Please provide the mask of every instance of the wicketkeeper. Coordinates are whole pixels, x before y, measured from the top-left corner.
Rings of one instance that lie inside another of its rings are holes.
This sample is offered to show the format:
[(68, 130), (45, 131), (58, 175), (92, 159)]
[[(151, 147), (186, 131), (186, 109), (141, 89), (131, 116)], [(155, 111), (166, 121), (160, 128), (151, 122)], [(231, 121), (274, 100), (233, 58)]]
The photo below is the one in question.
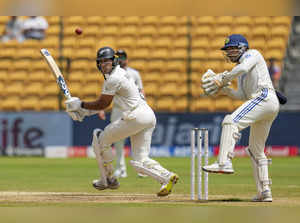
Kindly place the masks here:
[[(254, 49), (249, 49), (248, 41), (242, 35), (236, 34), (232, 34), (225, 40), (225, 44), (221, 49), (225, 54), (228, 59), (237, 65), (230, 71), (226, 71), (220, 74), (215, 74), (212, 70), (208, 70), (204, 75), (202, 79), (202, 87), (207, 95), (213, 95), (220, 91), (235, 99), (244, 100), (245, 102), (231, 114), (225, 116), (222, 125), (222, 131), (220, 143), (220, 149), (217, 162), (203, 167), (203, 170), (208, 172), (230, 174), (234, 173), (231, 160), (234, 155), (234, 149), (236, 142), (241, 136), (240, 131), (250, 126), (249, 146), (246, 150), (250, 156), (252, 161), (254, 177), (258, 193), (252, 200), (257, 201), (271, 202), (272, 198), (268, 168), (269, 161), (264, 152), (265, 145), (271, 126), (279, 111), (279, 100), (272, 84), (266, 63), (260, 52)], [(231, 81), (238, 77), (238, 90), (236, 91), (229, 87)]]

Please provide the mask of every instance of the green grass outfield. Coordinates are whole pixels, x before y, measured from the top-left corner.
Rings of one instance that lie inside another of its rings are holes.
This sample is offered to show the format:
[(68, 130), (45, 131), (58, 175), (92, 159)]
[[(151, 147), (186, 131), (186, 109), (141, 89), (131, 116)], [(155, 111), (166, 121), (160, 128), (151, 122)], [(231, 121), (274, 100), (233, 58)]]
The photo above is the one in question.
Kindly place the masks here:
[[(155, 195), (160, 186), (157, 182), (150, 178), (138, 178), (132, 167), (128, 164), (128, 173), (129, 177), (120, 180), (121, 186), (118, 190), (113, 190), (97, 191), (91, 185), (92, 180), (98, 177), (98, 172), (95, 159), (55, 159), (33, 158), (1, 158), (0, 159), (0, 180), (1, 206), (40, 206), (85, 206), (124, 206), (125, 203), (128, 206), (148, 207), (160, 205), (161, 206), (179, 206), (183, 205), (194, 206), (237, 206), (270, 205), (284, 207), (300, 207), (300, 157), (290, 158), (273, 158), (273, 163), (270, 167), (270, 172), (273, 183), (272, 187), (274, 200), (273, 204), (259, 203), (260, 204), (250, 202), (251, 197), (255, 195), (256, 191), (252, 175), (251, 163), (249, 158), (235, 158), (233, 162), (236, 173), (232, 175), (209, 174), (209, 202), (192, 202), (189, 200), (190, 186), (190, 158), (156, 158), (166, 168), (177, 173), (181, 178), (175, 187), (171, 196), (164, 198), (157, 198)], [(17, 194), (16, 192), (27, 192)]]
[(122, 186), (117, 190), (97, 191), (91, 185), (92, 180), (99, 176), (95, 159), (56, 159), (34, 158), (6, 158), (0, 157), (0, 222), (6, 223), (15, 222), (29, 223), (38, 222), (48, 223), (85, 222), (140, 222), (144, 223), (193, 222), (244, 223), (262, 222), (266, 223), (299, 222), (300, 198), (300, 157), (292, 158), (274, 158), (270, 170), (273, 182), (272, 188), (274, 201), (270, 203), (256, 203), (250, 202), (250, 198), (255, 194), (255, 187), (252, 175), (251, 163), (249, 158), (235, 158), (233, 162), (236, 173), (232, 175), (209, 175), (209, 202), (190, 201), (190, 158), (162, 158), (156, 159), (165, 167), (175, 172), (180, 176), (180, 180), (169, 197), (159, 198), (155, 195), (161, 185), (149, 178), (138, 178), (135, 171), (128, 165), (128, 178), (120, 180)]

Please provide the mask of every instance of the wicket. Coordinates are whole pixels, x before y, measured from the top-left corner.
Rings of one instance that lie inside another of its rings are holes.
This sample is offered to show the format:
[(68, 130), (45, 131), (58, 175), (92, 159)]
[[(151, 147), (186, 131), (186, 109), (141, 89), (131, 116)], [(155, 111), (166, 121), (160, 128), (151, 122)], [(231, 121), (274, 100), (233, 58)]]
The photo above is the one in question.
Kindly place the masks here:
[[(195, 200), (195, 180), (196, 176), (195, 171), (196, 170), (195, 165), (195, 158), (197, 153), (197, 185), (198, 189), (197, 192), (197, 196), (198, 200), (208, 200), (208, 173), (204, 171), (204, 198), (202, 192), (203, 191), (202, 184), (202, 164), (203, 154), (204, 156), (204, 165), (208, 165), (209, 146), (208, 145), (208, 129), (204, 128), (198, 129), (199, 128), (194, 128), (190, 130), (191, 148), (191, 200)], [(202, 153), (202, 148), (204, 144), (204, 153)], [(196, 144), (197, 146), (197, 150), (195, 150)], [(197, 136), (197, 141), (196, 139)]]

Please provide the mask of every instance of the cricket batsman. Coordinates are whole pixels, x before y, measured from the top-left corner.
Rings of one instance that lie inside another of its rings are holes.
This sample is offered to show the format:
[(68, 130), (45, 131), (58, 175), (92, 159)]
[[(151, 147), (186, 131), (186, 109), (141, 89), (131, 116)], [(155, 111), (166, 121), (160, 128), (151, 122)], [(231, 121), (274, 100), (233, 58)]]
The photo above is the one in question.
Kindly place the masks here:
[(117, 179), (113, 174), (114, 168), (112, 163), (114, 159), (111, 146), (112, 144), (130, 136), (132, 152), (132, 156), (131, 165), (135, 168), (137, 172), (151, 177), (158, 181), (161, 186), (156, 196), (166, 196), (170, 194), (173, 187), (179, 179), (176, 173), (171, 172), (164, 168), (156, 161), (149, 158), (149, 154), (151, 143), (152, 134), (156, 124), (156, 118), (154, 112), (148, 105), (139, 91), (132, 78), (129, 77), (127, 72), (119, 66), (119, 59), (112, 48), (108, 47), (98, 49), (96, 62), (99, 70), (104, 75), (104, 82), (102, 88), (102, 92), (100, 96), (96, 101), (90, 102), (86, 102), (82, 101), (78, 98), (74, 97), (66, 101), (66, 110), (74, 121), (82, 121), (86, 115), (90, 115), (92, 110), (102, 110), (108, 107), (112, 101), (121, 109), (122, 113), (121, 117), (111, 123), (103, 130), (99, 129), (95, 129), (93, 133), (93, 140), (92, 144), (96, 157), (100, 174), (100, 178), (93, 181), (93, 187), (99, 190), (112, 189), (117, 189), (120, 185)]
[[(208, 70), (202, 77), (202, 87), (207, 95), (213, 95), (220, 91), (232, 98), (246, 101), (231, 114), (226, 115), (222, 123), (222, 130), (220, 142), (220, 150), (216, 163), (202, 167), (205, 172), (215, 173), (232, 174), (234, 171), (231, 160), (234, 155), (234, 148), (237, 141), (241, 136), (241, 131), (250, 126), (249, 146), (246, 150), (252, 161), (253, 171), (257, 189), (257, 194), (252, 200), (256, 202), (272, 202), (272, 198), (268, 168), (269, 161), (264, 152), (265, 144), (272, 124), (277, 116), (279, 109), (279, 99), (272, 84), (266, 63), (260, 52), (254, 49), (249, 49), (249, 45), (247, 39), (243, 36), (238, 34), (234, 34), (225, 39), (225, 45), (221, 48), (228, 60), (236, 65), (230, 72), (226, 71), (220, 74), (215, 74), (212, 70)], [(238, 90), (236, 91), (228, 87), (231, 81), (236, 78), (238, 79)]]

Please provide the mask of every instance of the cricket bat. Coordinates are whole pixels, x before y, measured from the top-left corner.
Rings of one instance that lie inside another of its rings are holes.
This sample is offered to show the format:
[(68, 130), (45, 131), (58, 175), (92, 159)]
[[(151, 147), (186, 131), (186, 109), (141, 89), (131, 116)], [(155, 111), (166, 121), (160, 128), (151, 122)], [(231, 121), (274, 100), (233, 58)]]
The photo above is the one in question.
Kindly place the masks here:
[(40, 52), (41, 54), (45, 59), (53, 74), (56, 79), (57, 83), (59, 86), (64, 95), (67, 99), (70, 99), (71, 97), (71, 95), (66, 83), (62, 74), (60, 70), (55, 61), (47, 49), (41, 49)]

